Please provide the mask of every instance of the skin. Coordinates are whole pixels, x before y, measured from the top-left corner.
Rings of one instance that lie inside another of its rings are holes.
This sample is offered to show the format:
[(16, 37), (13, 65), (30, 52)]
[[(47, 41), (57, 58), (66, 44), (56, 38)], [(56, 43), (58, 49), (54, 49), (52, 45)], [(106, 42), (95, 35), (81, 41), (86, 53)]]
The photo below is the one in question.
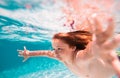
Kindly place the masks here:
[[(108, 56), (107, 55), (106, 53), (104, 56), (107, 56), (107, 57), (104, 58), (103, 56), (98, 56), (97, 57), (97, 54), (95, 58), (92, 54), (87, 53), (91, 51), (91, 49), (90, 49), (93, 43), (89, 43), (87, 47), (84, 51), (81, 51), (77, 52), (77, 54), (72, 62), (72, 58), (71, 58), (73, 55), (75, 51), (75, 46), (74, 48), (70, 48), (69, 45), (65, 44), (63, 41), (59, 40), (53, 40), (53, 47), (55, 50), (56, 55), (57, 59), (61, 60), (70, 70), (78, 76), (80, 77), (87, 78), (110, 78), (113, 74), (114, 76), (115, 72), (113, 68), (112, 67), (111, 62), (110, 64), (108, 59), (107, 61), (108, 57), (107, 59)], [(110, 56), (109, 58), (114, 58)], [(114, 59), (117, 60), (117, 59), (118, 58)]]
[(93, 22), (92, 22), (88, 19), (89, 24), (93, 30), (92, 29), (93, 35), (93, 40), (90, 42), (88, 44), (86, 48), (86, 49), (79, 51), (76, 52), (76, 47), (71, 47), (62, 40), (57, 39), (53, 39), (52, 41), (52, 45), (54, 49), (54, 51), (53, 52), (49, 51), (29, 51), (24, 48), (26, 50), (22, 51), (19, 51), (19, 54), (25, 58), (25, 61), (28, 57), (35, 56), (43, 56), (43, 55), (60, 60), (61, 61), (75, 74), (80, 77), (85, 78), (112, 78), (112, 76), (116, 75), (120, 78), (120, 62), (118, 58), (117, 59), (116, 49), (118, 46), (120, 42), (120, 34), (117, 35), (113, 37), (114, 29), (114, 22), (112, 18), (109, 18), (108, 21), (108, 28), (105, 28), (107, 29), (103, 31), (102, 25), (101, 24), (98, 19), (94, 17), (93, 19), (92, 17)]

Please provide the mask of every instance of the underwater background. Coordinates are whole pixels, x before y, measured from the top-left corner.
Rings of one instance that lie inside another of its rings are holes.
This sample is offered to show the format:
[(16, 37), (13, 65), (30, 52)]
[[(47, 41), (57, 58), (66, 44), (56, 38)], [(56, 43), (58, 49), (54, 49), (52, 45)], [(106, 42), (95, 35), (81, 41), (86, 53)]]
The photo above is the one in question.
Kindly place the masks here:
[[(22, 62), (23, 58), (19, 57), (18, 58), (18, 54), (17, 50), (23, 50), (23, 46), (27, 46), (25, 47), (29, 50), (52, 50), (51, 45), (51, 41), (50, 41), (53, 34), (57, 32), (67, 30), (61, 26), (61, 27), (58, 28), (58, 25), (61, 25), (62, 20), (58, 22), (56, 20), (61, 14), (61, 13), (58, 9), (61, 4), (55, 5), (54, 4), (53, 0), (0, 0), (0, 78), (76, 78), (62, 63), (54, 59), (49, 58), (45, 57), (35, 57), (29, 58), (26, 62)], [(54, 15), (53, 13), (54, 10)]]
[[(62, 63), (57, 60), (46, 57), (35, 57), (29, 58), (26, 62), (22, 62), (23, 58), (19, 57), (18, 58), (18, 54), (17, 50), (23, 50), (23, 46), (27, 46), (25, 47), (29, 50), (52, 50), (51, 43), (51, 39), (54, 33), (59, 32), (64, 32), (69, 31), (69, 27), (64, 27), (63, 24), (65, 22), (65, 18), (60, 19), (66, 15), (62, 13), (60, 9), (61, 6), (65, 6), (63, 2), (61, 0), (57, 0), (57, 4), (56, 4), (55, 0), (0, 0), (0, 78), (78, 78), (70, 72), (68, 68)], [(120, 26), (117, 26), (116, 31), (117, 32), (119, 32)], [(117, 17), (120, 11), (120, 10), (118, 10), (117, 15)], [(120, 25), (119, 22), (118, 25)], [(115, 0), (117, 1), (119, 0)]]

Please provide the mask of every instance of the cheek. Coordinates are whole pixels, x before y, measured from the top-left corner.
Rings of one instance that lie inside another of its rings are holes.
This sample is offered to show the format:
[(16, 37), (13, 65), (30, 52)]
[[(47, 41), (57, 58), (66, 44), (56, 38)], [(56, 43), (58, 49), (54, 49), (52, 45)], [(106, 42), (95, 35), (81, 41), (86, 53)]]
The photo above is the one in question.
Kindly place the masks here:
[(55, 53), (62, 56), (65, 55), (65, 52), (63, 51), (59, 52), (57, 52)]
[(63, 55), (67, 56), (66, 55), (68, 54), (69, 50), (65, 49), (67, 50), (63, 50), (59, 52), (56, 52), (56, 54)]
[(58, 52), (58, 54), (63, 55), (64, 54), (63, 50), (62, 52)]
[(65, 50), (60, 53), (64, 55), (68, 54), (68, 50)]
[(65, 54), (62, 52), (55, 52), (55, 54), (60, 55)]

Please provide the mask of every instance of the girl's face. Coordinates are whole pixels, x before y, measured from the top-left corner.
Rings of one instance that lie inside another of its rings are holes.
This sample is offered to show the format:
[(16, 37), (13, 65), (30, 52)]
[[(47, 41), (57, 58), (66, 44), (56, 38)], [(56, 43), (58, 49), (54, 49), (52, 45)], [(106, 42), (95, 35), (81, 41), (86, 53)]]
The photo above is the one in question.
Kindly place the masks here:
[(73, 52), (73, 48), (70, 48), (68, 44), (65, 43), (61, 40), (57, 39), (53, 39), (52, 42), (52, 46), (56, 55), (56, 59), (57, 58), (62, 61), (66, 60), (72, 55), (69, 55)]

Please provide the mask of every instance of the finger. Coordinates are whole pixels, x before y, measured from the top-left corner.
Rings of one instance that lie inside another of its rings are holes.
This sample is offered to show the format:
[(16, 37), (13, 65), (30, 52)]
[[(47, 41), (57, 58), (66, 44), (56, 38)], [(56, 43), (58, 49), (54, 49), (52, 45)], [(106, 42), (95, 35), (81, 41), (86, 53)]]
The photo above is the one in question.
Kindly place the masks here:
[(96, 35), (96, 36), (103, 32), (102, 24), (100, 22), (95, 16), (93, 19), (94, 20), (93, 25), (94, 23), (93, 28), (94, 26), (94, 32)]
[(25, 62), (28, 58), (28, 56), (25, 56), (23, 62)]
[(19, 55), (24, 55), (24, 53), (23, 52), (19, 52)]
[(17, 50), (18, 52), (22, 52), (24, 50)]
[(24, 45), (24, 49), (26, 52), (26, 47)]
[(101, 23), (99, 19), (98, 21), (98, 17), (101, 18), (95, 13), (91, 15), (91, 18), (93, 19), (90, 20), (92, 24), (93, 27), (92, 27), (94, 31), (94, 34), (98, 34), (102, 32), (103, 32), (102, 23)]
[(114, 28), (115, 24), (114, 26), (114, 21), (111, 17), (110, 19), (109, 17), (108, 24), (107, 28), (103, 33), (105, 36), (104, 40), (105, 38), (106, 40), (111, 37), (112, 37), (114, 32)]
[(120, 44), (120, 34), (119, 34), (115, 36), (112, 40), (105, 42), (103, 46), (104, 48), (112, 50), (113, 49), (117, 48)]
[(114, 22), (112, 18), (109, 18), (108, 22), (108, 26), (106, 30), (100, 34), (96, 36), (99, 38), (98, 41), (99, 43), (103, 43), (109, 39), (109, 38), (113, 36), (114, 28)]
[(96, 40), (96, 43), (100, 45), (101, 43), (102, 45), (102, 39), (100, 39), (104, 37), (100, 37), (103, 35), (101, 35), (103, 31), (102, 29), (102, 25), (101, 24), (96, 17), (96, 15), (93, 16), (93, 14), (91, 18), (87, 18), (88, 25), (90, 26), (90, 29), (93, 35), (93, 40)]
[(28, 59), (25, 59), (21, 62), (24, 62)]
[(17, 49), (17, 51), (23, 51), (18, 49)]
[(23, 55), (18, 55), (18, 57), (23, 57)]
[(87, 18), (87, 22), (90, 29), (90, 33), (91, 31), (93, 34), (94, 30), (93, 25), (90, 20), (90, 18)]

